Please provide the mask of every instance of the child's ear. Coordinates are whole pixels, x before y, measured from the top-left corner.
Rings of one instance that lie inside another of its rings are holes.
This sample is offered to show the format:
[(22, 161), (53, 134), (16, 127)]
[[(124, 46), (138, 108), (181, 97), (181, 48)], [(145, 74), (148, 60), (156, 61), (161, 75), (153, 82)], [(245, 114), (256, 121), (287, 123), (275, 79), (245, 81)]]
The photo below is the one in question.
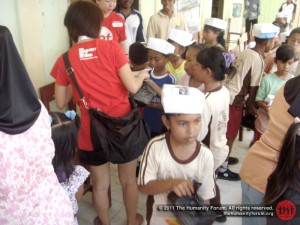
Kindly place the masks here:
[(165, 115), (162, 115), (162, 121), (164, 125), (167, 129), (168, 131), (170, 128), (170, 122)]

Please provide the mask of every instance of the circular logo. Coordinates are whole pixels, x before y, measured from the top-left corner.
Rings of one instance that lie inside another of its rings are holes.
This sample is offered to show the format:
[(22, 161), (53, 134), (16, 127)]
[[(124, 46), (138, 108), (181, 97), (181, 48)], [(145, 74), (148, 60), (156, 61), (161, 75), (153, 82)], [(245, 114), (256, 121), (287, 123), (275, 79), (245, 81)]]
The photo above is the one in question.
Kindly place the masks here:
[(113, 40), (113, 35), (111, 31), (106, 27), (102, 26), (100, 33), (100, 39), (108, 41)]
[(287, 221), (293, 219), (296, 213), (296, 207), (294, 203), (288, 200), (283, 200), (278, 203), (276, 207), (276, 215), (277, 215), (279, 219)]

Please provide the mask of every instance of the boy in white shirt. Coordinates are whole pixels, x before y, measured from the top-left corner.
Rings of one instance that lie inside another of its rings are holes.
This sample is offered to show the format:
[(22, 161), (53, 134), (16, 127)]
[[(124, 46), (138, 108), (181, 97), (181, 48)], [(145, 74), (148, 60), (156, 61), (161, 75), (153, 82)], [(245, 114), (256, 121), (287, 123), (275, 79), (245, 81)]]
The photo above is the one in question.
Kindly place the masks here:
[(208, 148), (202, 145), (196, 140), (201, 128), (201, 116), (205, 102), (204, 94), (196, 88), (164, 84), (162, 91), (162, 103), (165, 113), (162, 117), (163, 122), (169, 132), (153, 138), (148, 144), (141, 159), (140, 171), (138, 179), (139, 190), (145, 194), (154, 195), (153, 213), (151, 219), (150, 224), (166, 224), (177, 221), (172, 212), (161, 212), (157, 210), (157, 205), (164, 205), (168, 204), (167, 199), (168, 192), (174, 191), (179, 197), (193, 194), (194, 190), (192, 181), (196, 181), (202, 184), (197, 194), (204, 199), (206, 204), (209, 204), (209, 200), (215, 196), (214, 173), (214, 165), (212, 153)]

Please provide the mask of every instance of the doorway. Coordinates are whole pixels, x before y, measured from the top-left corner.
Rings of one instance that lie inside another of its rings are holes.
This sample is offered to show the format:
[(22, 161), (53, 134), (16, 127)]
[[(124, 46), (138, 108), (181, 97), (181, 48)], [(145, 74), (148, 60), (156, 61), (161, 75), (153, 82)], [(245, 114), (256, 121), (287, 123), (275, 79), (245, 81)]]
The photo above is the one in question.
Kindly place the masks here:
[(211, 17), (218, 18), (222, 19), (223, 18), (223, 14), (224, 0), (213, 0), (212, 3), (212, 10)]

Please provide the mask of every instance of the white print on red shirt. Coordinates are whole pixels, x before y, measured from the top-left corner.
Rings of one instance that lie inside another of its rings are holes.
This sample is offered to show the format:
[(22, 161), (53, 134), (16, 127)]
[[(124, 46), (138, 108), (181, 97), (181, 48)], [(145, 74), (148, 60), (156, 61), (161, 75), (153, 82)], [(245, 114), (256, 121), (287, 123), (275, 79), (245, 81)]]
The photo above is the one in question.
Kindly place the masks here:
[(86, 60), (94, 58), (98, 58), (97, 54), (95, 57), (93, 53), (94, 52), (96, 51), (96, 48), (86, 48), (88, 49), (82, 48), (77, 49), (79, 50), (79, 54), (80, 60)]
[(103, 26), (101, 29), (100, 35), (100, 39), (108, 41), (111, 40), (113, 40), (113, 35), (111, 31), (106, 27)]

